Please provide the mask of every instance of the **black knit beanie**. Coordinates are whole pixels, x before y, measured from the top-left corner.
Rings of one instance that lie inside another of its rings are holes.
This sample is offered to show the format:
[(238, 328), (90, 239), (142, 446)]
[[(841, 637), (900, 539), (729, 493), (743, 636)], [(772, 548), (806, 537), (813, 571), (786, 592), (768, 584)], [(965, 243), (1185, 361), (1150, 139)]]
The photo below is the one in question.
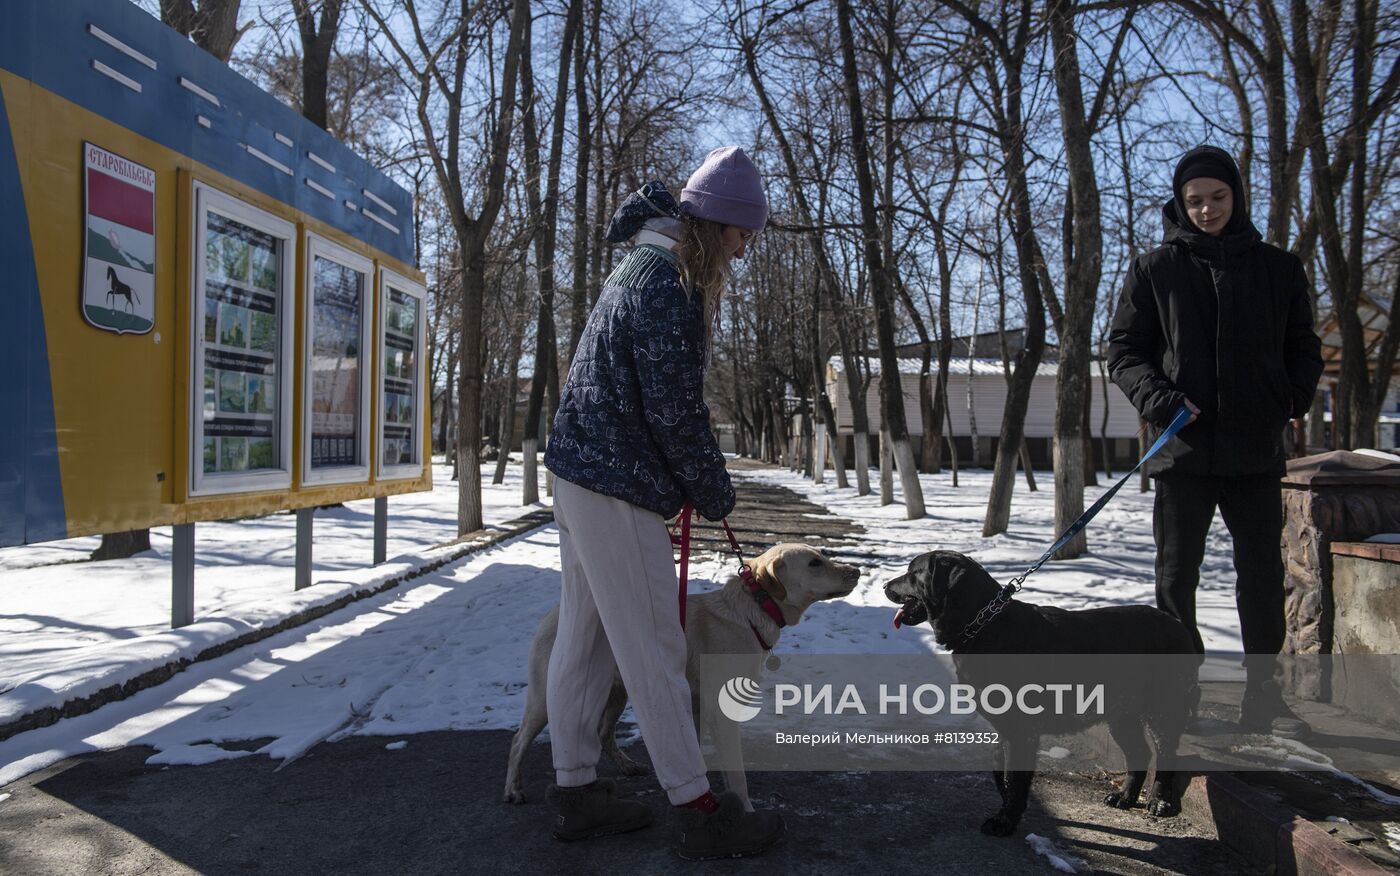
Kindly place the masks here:
[(1225, 151), (1217, 147), (1207, 145), (1194, 148), (1184, 155), (1177, 165), (1173, 177), (1173, 196), (1178, 217), (1184, 226), (1195, 229), (1188, 216), (1182, 190), (1187, 181), (1199, 178), (1214, 178), (1225, 182), (1231, 187), (1233, 198), (1232, 214), (1225, 230), (1227, 234), (1244, 230), (1249, 221), (1247, 206), (1240, 173), (1234, 159)]

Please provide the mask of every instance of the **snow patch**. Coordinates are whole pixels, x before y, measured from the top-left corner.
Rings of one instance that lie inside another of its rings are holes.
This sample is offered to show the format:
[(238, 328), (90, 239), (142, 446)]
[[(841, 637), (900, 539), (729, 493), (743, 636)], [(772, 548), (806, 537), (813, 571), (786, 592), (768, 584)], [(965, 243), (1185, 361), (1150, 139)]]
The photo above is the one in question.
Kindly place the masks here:
[(252, 752), (240, 750), (227, 750), (211, 743), (201, 743), (190, 745), (174, 745), (164, 748), (147, 759), (147, 765), (200, 765), (249, 756)]
[(1400, 854), (1400, 823), (1386, 823), (1384, 826), (1384, 833), (1387, 844), (1396, 852)]
[(1358, 786), (1376, 800), (1387, 805), (1400, 806), (1400, 796), (1394, 795), (1372, 785), (1362, 779), (1335, 766), (1331, 758), (1299, 741), (1270, 735), (1268, 743), (1241, 746), (1238, 750), (1242, 753), (1259, 755), (1276, 761), (1278, 770), (1320, 771)]
[(386, 750), (394, 751), (403, 750), (408, 746), (408, 742), (405, 739), (389, 743), (384, 746)]
[(1061, 850), (1051, 841), (1034, 833), (1026, 834), (1025, 839), (1035, 853), (1045, 857), (1050, 865), (1059, 872), (1075, 874), (1088, 865), (1085, 862)]

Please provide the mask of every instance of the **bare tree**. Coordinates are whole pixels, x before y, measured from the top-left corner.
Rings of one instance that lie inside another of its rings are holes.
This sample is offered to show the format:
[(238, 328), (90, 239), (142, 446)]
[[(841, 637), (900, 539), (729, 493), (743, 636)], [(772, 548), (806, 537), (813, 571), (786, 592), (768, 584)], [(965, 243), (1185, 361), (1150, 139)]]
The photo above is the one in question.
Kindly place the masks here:
[(925, 515), (924, 501), (906, 426), (901, 376), (895, 346), (892, 284), (882, 253), (880, 222), (875, 203), (876, 193), (871, 171), (870, 155), (852, 29), (850, 0), (837, 0), (837, 14), (843, 75), (862, 226), (865, 237), (864, 249), (865, 273), (869, 279), (876, 312), (876, 323), (881, 365), (881, 395), (882, 433), (887, 433), (903, 489), (907, 519), (919, 519)]
[(522, 107), (526, 153), (526, 189), (533, 234), (539, 295), (534, 371), (526, 416), (522, 447), (524, 466), (522, 503), (532, 504), (538, 501), (537, 460), (545, 396), (558, 399), (556, 330), (554, 316), (555, 271), (558, 207), (566, 115), (575, 38), (582, 12), (582, 0), (571, 0), (561, 38), (555, 98), (551, 119), (551, 138), (545, 190), (541, 196), (541, 146), (536, 119), (536, 93), (532, 59), (532, 27), (527, 22), (521, 74)]
[[(806, 230), (805, 237), (812, 252), (818, 279), (817, 302), (830, 305), (851, 400), (858, 495), (870, 493), (868, 468), (869, 426), (865, 406), (856, 402), (864, 396), (854, 394), (860, 377), (855, 364), (855, 353), (847, 327), (850, 321), (839, 277), (831, 261), (826, 241), (805, 191), (801, 169), (757, 64), (758, 34), (747, 33), (747, 18), (741, 5), (731, 21), (731, 30), (738, 43), (745, 68), (766, 122), (781, 155), (797, 220)], [(820, 423), (824, 425), (833, 448), (839, 487), (847, 487), (835, 413), (826, 394), (823, 390), (818, 397)], [(820, 352), (821, 346), (818, 342), (814, 347), (813, 380), (823, 387), (825, 369)]]
[(320, 0), (319, 26), (312, 0), (292, 0), (298, 26), (302, 50), (302, 114), (309, 120), (323, 129), (329, 129), (327, 100), (330, 58), (336, 42), (344, 0)]
[[(499, 86), (494, 81), (495, 59), (489, 49), (489, 37), (494, 28), (489, 19), (482, 28), (487, 35), (486, 63), (492, 79), (486, 134), (486, 157), (477, 210), (470, 209), (462, 163), (467, 151), (462, 138), (466, 73), (474, 40), (468, 28), (485, 10), (464, 0), (451, 26), (438, 27), (438, 37), (425, 27), (414, 0), (407, 0), (403, 8), (414, 39), (414, 50), (409, 49), (370, 0), (365, 7), (400, 60), (415, 97), (417, 119), (461, 249), (463, 266), (458, 453), (463, 473), (459, 480), (458, 530), (461, 535), (483, 527), (480, 484), (482, 363), (482, 304), (484, 295), (487, 240), (501, 207), (514, 115), (525, 24), (530, 14), (528, 0), (513, 0)], [(435, 98), (445, 105), (445, 120), (434, 116)]]
[[(993, 123), (984, 130), (997, 141), (1007, 190), (1007, 206), (1017, 258), (1017, 265), (1026, 316), (1024, 339), (1010, 378), (983, 531), (984, 537), (1005, 532), (1009, 523), (1016, 464), (1024, 438), (1024, 426), (1033, 382), (1045, 349), (1046, 304), (1054, 302), (1033, 216), (1027, 161), (1027, 149), (1023, 75), (1034, 34), (1034, 18), (1029, 0), (1006, 4), (994, 23), (960, 0), (939, 0), (947, 8), (959, 16), (968, 26), (976, 49), (970, 54), (987, 91), (983, 101)], [(957, 120), (962, 128), (975, 124), (969, 120)]]
[(201, 0), (197, 7), (194, 0), (160, 0), (161, 20), (222, 62), (228, 63), (238, 42), (251, 26), (251, 22), (239, 26), (237, 21), (240, 7), (240, 0)]
[(1311, 167), (1312, 203), (1322, 243), (1323, 263), (1342, 340), (1338, 392), (1333, 405), (1334, 443), (1346, 449), (1371, 442), (1380, 409), (1387, 395), (1400, 332), (1395, 323), (1400, 315), (1400, 296), (1392, 296), (1390, 324), (1378, 347), (1377, 372), (1373, 380), (1367, 360), (1370, 346), (1360, 316), (1365, 277), (1364, 253), (1367, 230), (1368, 184), (1367, 134), (1377, 115), (1395, 102), (1400, 84), (1400, 62), (1396, 62), (1379, 94), (1372, 98), (1373, 56), (1376, 50), (1376, 0), (1355, 0), (1353, 6), (1354, 35), (1350, 111), (1344, 139), (1350, 172), (1348, 227), (1344, 238), (1339, 215), (1342, 195), (1334, 178), (1329, 141), (1323, 129), (1322, 91), (1314, 64), (1314, 52), (1325, 54), (1327, 49), (1313, 46), (1312, 35), (1316, 30), (1326, 34), (1336, 27), (1327, 18), (1341, 15), (1341, 3), (1320, 11), (1320, 24), (1306, 2), (1295, 0), (1291, 4), (1294, 68), (1300, 107), (1298, 124), (1306, 142)]

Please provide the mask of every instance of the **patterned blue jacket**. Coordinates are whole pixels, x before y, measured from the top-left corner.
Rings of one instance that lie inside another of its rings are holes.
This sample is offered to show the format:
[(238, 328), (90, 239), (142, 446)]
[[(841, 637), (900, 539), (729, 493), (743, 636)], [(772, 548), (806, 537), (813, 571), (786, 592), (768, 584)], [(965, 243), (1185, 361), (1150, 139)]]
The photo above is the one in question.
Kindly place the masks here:
[[(565, 384), (545, 455), (545, 465), (557, 476), (595, 492), (629, 502), (670, 519), (687, 499), (707, 519), (719, 520), (732, 511), (736, 497), (713, 431), (703, 393), (706, 359), (703, 306), (700, 295), (686, 296), (673, 253), (659, 246), (636, 246), (609, 276), (588, 319)], [(607, 240), (616, 243), (631, 239), (649, 218), (680, 215), (675, 201), (662, 184), (653, 182), (624, 201), (611, 222)]]

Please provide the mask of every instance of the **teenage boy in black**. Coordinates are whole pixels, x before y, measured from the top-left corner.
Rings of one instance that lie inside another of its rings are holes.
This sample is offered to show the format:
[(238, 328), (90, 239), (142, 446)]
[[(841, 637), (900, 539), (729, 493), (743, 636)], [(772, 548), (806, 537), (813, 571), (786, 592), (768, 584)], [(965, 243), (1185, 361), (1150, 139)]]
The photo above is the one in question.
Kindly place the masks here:
[(1244, 648), (1248, 679), (1239, 722), (1248, 731), (1300, 737), (1310, 730), (1285, 704), (1273, 670), (1285, 637), (1280, 479), (1285, 470), (1284, 427), (1308, 412), (1323, 367), (1304, 267), (1296, 256), (1263, 242), (1249, 218), (1241, 177), (1232, 156), (1217, 147), (1203, 146), (1187, 152), (1174, 170), (1172, 198), (1164, 205), (1164, 245), (1136, 259), (1129, 271), (1109, 336), (1108, 365), (1112, 377), (1151, 427), (1160, 433), (1183, 403), (1194, 413), (1190, 422), (1148, 465), (1156, 481), (1154, 519), (1157, 606), (1179, 618), (1191, 632), (1198, 652), (1205, 653), (1195, 616), (1195, 594), (1209, 528), (1217, 506), (1233, 539), (1237, 605)]

